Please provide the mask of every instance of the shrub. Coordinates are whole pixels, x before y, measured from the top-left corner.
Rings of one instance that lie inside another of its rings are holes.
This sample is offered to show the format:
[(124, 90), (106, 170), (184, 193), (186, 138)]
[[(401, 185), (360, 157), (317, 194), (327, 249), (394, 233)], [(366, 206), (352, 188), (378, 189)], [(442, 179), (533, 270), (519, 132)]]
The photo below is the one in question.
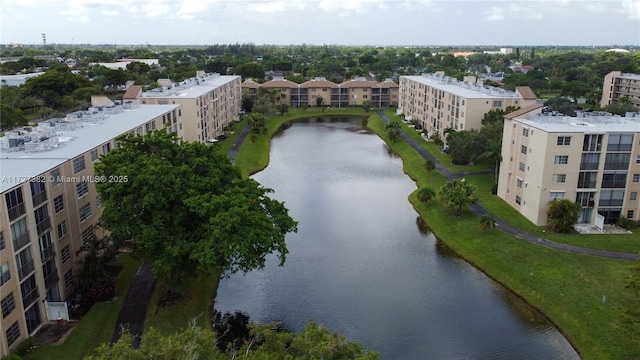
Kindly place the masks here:
[(617, 223), (617, 225), (627, 230), (630, 230), (638, 226), (638, 224), (634, 220), (626, 218), (621, 216), (618, 220)]
[(113, 279), (103, 280), (104, 281), (95, 282), (88, 291), (87, 294), (88, 299), (92, 302), (105, 301), (110, 299), (114, 296), (115, 292), (115, 282)]

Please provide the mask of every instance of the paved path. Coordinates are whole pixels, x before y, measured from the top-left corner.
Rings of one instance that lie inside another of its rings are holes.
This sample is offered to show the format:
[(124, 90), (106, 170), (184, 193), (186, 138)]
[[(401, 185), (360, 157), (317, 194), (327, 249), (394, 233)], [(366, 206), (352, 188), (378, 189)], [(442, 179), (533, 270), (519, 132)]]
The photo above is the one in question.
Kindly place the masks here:
[(235, 140), (233, 144), (228, 152), (227, 156), (233, 161), (237, 156), (239, 152), (241, 146), (247, 136), (251, 130), (251, 126), (247, 124), (241, 131), (241, 132)]
[[(628, 260), (637, 260), (639, 254), (586, 248), (573, 245), (565, 244), (538, 237), (514, 227), (497, 218), (496, 219), (497, 228), (510, 234), (520, 239), (533, 243), (551, 248), (565, 251), (575, 253), (613, 259)], [(444, 175), (448, 181), (464, 176), (474, 175), (492, 172), (475, 172), (455, 174), (450, 171), (443, 165), (432, 155), (421, 146), (412, 138), (402, 131), (401, 138), (405, 141), (424, 158), (433, 160), (436, 165), (436, 170)], [(477, 203), (470, 206), (470, 208), (476, 215), (481, 216), (489, 213), (484, 207)], [(381, 109), (375, 112), (381, 117), (384, 122), (389, 122), (390, 120)]]

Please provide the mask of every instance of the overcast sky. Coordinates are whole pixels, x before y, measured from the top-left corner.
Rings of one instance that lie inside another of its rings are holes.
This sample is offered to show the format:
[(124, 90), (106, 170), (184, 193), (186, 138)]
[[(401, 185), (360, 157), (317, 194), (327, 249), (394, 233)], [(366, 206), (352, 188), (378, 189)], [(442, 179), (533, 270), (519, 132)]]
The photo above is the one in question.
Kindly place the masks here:
[(0, 6), (0, 43), (42, 44), (42, 33), (46, 34), (47, 43), (82, 44), (168, 44), (191, 45), (244, 43), (287, 45), (296, 44), (387, 45), (640, 45), (640, 0), (585, 1), (581, 0), (452, 1), (438, 0), (136, 0), (2, 0)]

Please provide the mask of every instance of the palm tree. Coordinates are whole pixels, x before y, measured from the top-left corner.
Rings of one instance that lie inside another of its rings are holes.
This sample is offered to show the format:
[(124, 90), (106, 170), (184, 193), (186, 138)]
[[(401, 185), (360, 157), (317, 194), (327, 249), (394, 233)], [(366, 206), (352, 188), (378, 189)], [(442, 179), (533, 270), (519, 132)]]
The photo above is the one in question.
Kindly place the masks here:
[(494, 218), (489, 214), (484, 214), (480, 219), (478, 226), (480, 229), (489, 231), (493, 230), (496, 226), (496, 222)]
[(387, 123), (385, 127), (386, 133), (390, 140), (394, 142), (400, 139), (401, 132), (400, 129), (401, 127), (399, 123), (395, 121), (390, 121), (392, 122)]
[(580, 204), (567, 199), (555, 199), (549, 203), (547, 212), (548, 218), (548, 222), (552, 230), (557, 232), (564, 233), (570, 232), (573, 226), (577, 221), (581, 208)]
[(455, 216), (460, 216), (463, 206), (473, 204), (477, 201), (477, 197), (475, 194), (475, 187), (463, 179), (456, 179), (446, 183), (441, 187), (437, 198), (442, 201), (445, 206), (453, 211)]
[(431, 159), (427, 159), (424, 164), (425, 170), (427, 170), (429, 172), (433, 171), (436, 167), (435, 162)]
[(428, 202), (435, 198), (436, 194), (434, 190), (429, 187), (420, 187), (422, 188), (418, 189), (417, 196), (419, 201), (425, 204), (426, 206)]

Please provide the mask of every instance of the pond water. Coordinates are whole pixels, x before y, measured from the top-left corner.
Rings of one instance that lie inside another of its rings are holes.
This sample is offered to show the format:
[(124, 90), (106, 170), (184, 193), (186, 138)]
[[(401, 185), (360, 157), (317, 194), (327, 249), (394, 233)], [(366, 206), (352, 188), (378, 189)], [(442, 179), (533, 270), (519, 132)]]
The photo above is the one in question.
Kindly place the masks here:
[(406, 199), (417, 187), (403, 172), (401, 159), (390, 152), (383, 141), (366, 129), (366, 120), (349, 118), (316, 118), (293, 122), (272, 140), (269, 166), (253, 178), (276, 191), (272, 196), (284, 202), (299, 225), (298, 233), (287, 235), (288, 254), (285, 266), (279, 268), (276, 256), (271, 257), (265, 269), (245, 274), (235, 274), (220, 282), (215, 307), (221, 311), (242, 311), (258, 322), (279, 322), (293, 331), (302, 331), (310, 319), (363, 345), (366, 349), (377, 351), (385, 359), (579, 359), (578, 355), (562, 335), (542, 316), (504, 288), (464, 261), (433, 236)]

